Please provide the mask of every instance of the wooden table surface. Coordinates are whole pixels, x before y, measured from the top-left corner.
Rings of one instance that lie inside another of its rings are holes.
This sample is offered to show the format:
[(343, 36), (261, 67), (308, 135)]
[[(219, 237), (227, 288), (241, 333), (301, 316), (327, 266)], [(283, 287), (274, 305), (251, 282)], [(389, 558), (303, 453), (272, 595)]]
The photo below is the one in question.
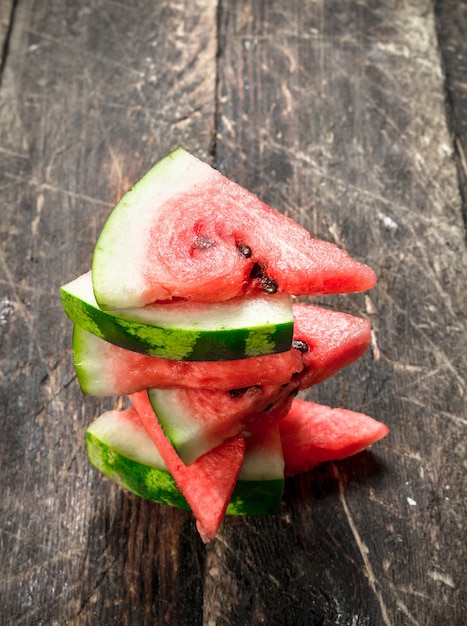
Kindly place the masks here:
[[(0, 0), (0, 237), (0, 386), (1, 541), (0, 624), (5, 625), (231, 625), (460, 626), (466, 624), (466, 345), (467, 3), (459, 0), (290, 0), (134, 0)], [(61, 310), (58, 287), (88, 269), (97, 235), (116, 200), (157, 160), (179, 144), (206, 160), (277, 208), (295, 218), (317, 237), (334, 242), (375, 269), (380, 281), (371, 293), (320, 298), (321, 304), (370, 318), (374, 343), (362, 360), (312, 391), (308, 397), (323, 403), (364, 411), (391, 426), (391, 436), (354, 458), (325, 466), (287, 482), (282, 511), (277, 517), (226, 519), (215, 542), (201, 544), (191, 514), (142, 501), (101, 477), (87, 462), (83, 440), (86, 427), (103, 410), (120, 405), (118, 397), (101, 400), (82, 397), (73, 372), (70, 323)]]

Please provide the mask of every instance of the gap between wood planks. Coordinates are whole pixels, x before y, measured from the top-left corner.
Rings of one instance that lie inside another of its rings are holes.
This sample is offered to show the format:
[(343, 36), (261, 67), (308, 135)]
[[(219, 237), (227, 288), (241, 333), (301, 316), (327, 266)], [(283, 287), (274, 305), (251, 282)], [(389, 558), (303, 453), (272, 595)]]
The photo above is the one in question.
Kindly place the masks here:
[(3, 72), (7, 56), (8, 56), (9, 47), (18, 0), (0, 0), (0, 87), (2, 83)]
[(467, 54), (467, 44), (461, 33), (465, 28), (465, 22), (462, 18), (462, 12), (465, 11), (463, 3), (443, 2), (435, 0), (433, 9), (440, 64), (443, 73), (447, 123), (452, 139), (454, 151), (454, 159), (458, 176), (458, 183), (462, 204), (462, 217), (467, 231), (467, 118), (465, 111), (466, 100), (463, 94), (467, 84), (463, 79), (462, 60)]

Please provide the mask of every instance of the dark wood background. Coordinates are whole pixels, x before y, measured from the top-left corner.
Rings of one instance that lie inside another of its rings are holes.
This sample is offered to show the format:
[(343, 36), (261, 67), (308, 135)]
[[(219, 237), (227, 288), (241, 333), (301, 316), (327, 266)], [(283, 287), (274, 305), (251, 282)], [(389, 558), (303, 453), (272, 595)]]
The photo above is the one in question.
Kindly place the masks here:
[[(0, 618), (1, 625), (229, 625), (461, 626), (466, 623), (466, 359), (467, 3), (459, 0), (217, 0), (88, 0), (0, 0), (0, 364), (1, 563)], [(70, 344), (71, 325), (61, 311), (58, 287), (88, 269), (97, 235), (114, 203), (156, 160), (181, 144), (307, 227), (314, 236), (333, 241), (376, 269), (380, 283), (370, 294), (321, 298), (321, 303), (372, 319), (373, 346), (360, 362), (310, 393), (312, 399), (369, 413), (390, 426), (391, 436), (351, 460), (329, 465), (288, 482), (281, 515), (271, 518), (226, 519), (217, 540), (204, 547), (190, 514), (141, 501), (100, 477), (87, 463), (83, 441), (86, 426), (106, 408), (117, 406), (122, 399), (83, 399), (74, 377)]]

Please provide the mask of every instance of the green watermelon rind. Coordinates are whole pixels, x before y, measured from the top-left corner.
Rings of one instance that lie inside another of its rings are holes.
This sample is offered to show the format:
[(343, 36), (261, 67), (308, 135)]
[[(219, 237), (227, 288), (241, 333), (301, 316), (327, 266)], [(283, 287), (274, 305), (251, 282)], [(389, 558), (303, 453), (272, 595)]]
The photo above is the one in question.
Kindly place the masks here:
[[(120, 307), (121, 302), (129, 302), (136, 279), (133, 267), (138, 266), (145, 251), (133, 246), (130, 250), (132, 254), (132, 262), (128, 263), (128, 258), (113, 252), (121, 248), (122, 235), (125, 242), (141, 240), (141, 229), (150, 229), (150, 212), (141, 210), (140, 207), (152, 206), (155, 197), (159, 203), (173, 195), (175, 188), (178, 193), (189, 190), (193, 184), (201, 184), (209, 171), (205, 164), (197, 161), (182, 148), (177, 148), (158, 162), (123, 195), (110, 214), (95, 245), (92, 263), (93, 281), (94, 289), (100, 308), (107, 310)], [(127, 211), (131, 206), (138, 207), (138, 216), (136, 220), (133, 211)], [(113, 259), (109, 264), (109, 253)], [(178, 167), (172, 167), (176, 163)]]
[(231, 499), (226, 511), (226, 515), (237, 516), (261, 516), (276, 515), (279, 511), (284, 489), (284, 479), (277, 478), (270, 480), (237, 480)]
[(157, 503), (173, 506), (184, 509), (191, 509), (178, 489), (172, 477), (166, 469), (151, 466), (127, 457), (105, 443), (87, 430), (86, 437), (86, 449), (90, 463), (103, 474), (122, 487), (139, 496)]
[[(127, 317), (120, 312), (106, 312), (99, 308), (92, 293), (91, 283), (82, 276), (61, 287), (60, 292), (63, 308), (70, 320), (89, 332), (120, 347), (152, 356), (173, 360), (208, 361), (231, 360), (284, 352), (290, 349), (293, 337), (293, 316), (291, 303), (289, 297), (267, 298), (257, 302), (264, 302), (266, 319), (271, 323), (257, 322), (265, 318), (256, 310), (250, 326), (238, 328), (228, 327), (224, 320), (218, 329), (214, 326), (218, 308), (213, 306), (213, 320), (211, 328), (181, 327), (177, 325), (165, 327), (136, 319), (143, 312), (134, 310)], [(226, 306), (232, 309), (231, 318), (234, 325), (236, 304), (231, 303)], [(240, 307), (249, 305), (240, 303)]]
[[(141, 497), (162, 504), (185, 509), (191, 508), (179, 490), (156, 446), (133, 407), (123, 411), (107, 411), (91, 423), (86, 432), (86, 447), (90, 463), (103, 474), (122, 487)], [(262, 445), (250, 445), (245, 456), (228, 509), (228, 515), (268, 515), (277, 513), (280, 507), (284, 480), (284, 467), (281, 444), (277, 450), (277, 439), (280, 435), (278, 430), (274, 433), (270, 433)]]
[[(87, 430), (86, 435), (86, 449), (90, 463), (105, 476), (123, 488), (138, 496), (153, 502), (186, 510), (191, 509), (177, 487), (174, 480), (167, 469), (152, 466), (124, 455)], [(285, 480), (277, 478), (270, 480), (238, 480), (226, 511), (227, 516), (241, 516), (248, 515), (257, 516), (274, 515), (278, 513)]]
[[(210, 443), (205, 436), (205, 425), (199, 422), (186, 412), (184, 408), (179, 406), (177, 399), (178, 389), (158, 389), (152, 388), (147, 390), (149, 400), (165, 434), (184, 463), (189, 464), (196, 460), (199, 456), (210, 449)], [(225, 437), (235, 434), (229, 432)]]

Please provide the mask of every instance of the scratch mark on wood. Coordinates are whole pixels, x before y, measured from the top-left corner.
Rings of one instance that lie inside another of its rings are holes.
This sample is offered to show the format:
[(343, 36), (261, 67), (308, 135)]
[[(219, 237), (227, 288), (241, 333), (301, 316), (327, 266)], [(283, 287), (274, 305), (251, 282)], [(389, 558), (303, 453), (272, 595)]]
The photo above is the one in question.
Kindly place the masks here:
[(338, 227), (336, 223), (332, 223), (328, 228), (329, 232), (330, 232), (334, 239), (334, 243), (338, 246), (342, 248), (345, 248), (344, 242), (341, 239), (338, 231)]
[(60, 384), (57, 381), (57, 368), (51, 365), (44, 355), (35, 324), (34, 318), (22, 301), (17, 292), (16, 285), (5, 258), (2, 250), (0, 247), (0, 264), (4, 274), (7, 278), (8, 284), (13, 295), (13, 299), (11, 303), (15, 312), (18, 312), (23, 319), (29, 331), (30, 337), (30, 347), (35, 349), (40, 360), (45, 366), (47, 374), (46, 382), (43, 388), (47, 390), (48, 397), (45, 403), (49, 404), (56, 398), (61, 388)]
[(2, 153), (6, 155), (23, 159), (28, 159), (29, 155), (27, 153), (23, 153), (17, 152), (13, 150), (5, 148), (1, 146), (0, 147), (0, 153)]
[(429, 572), (429, 575), (433, 580), (441, 582), (451, 588), (455, 590), (456, 586), (451, 576), (448, 574), (443, 573), (438, 571), (433, 570)]
[(409, 611), (408, 607), (405, 604), (399, 597), (396, 602), (397, 606), (401, 611), (410, 621), (415, 626), (420, 626), (420, 623), (413, 617)]
[(463, 171), (465, 176), (467, 176), (467, 161), (462, 143), (459, 138), (460, 137), (456, 137), (455, 143), (458, 151)]
[(69, 197), (76, 199), (84, 200), (88, 202), (95, 203), (108, 208), (113, 208), (113, 203), (95, 197), (65, 189), (50, 183), (44, 183), (37, 180), (8, 173), (4, 175), (10, 179), (11, 179), (20, 184), (26, 184), (35, 187), (39, 187), (43, 190), (50, 191), (57, 193), (62, 193)]
[[(452, 421), (457, 423), (462, 426), (467, 426), (467, 419), (466, 419), (459, 415), (451, 413), (447, 411), (437, 411), (436, 415), (443, 418), (448, 419)], [(409, 403), (423, 409), (426, 409), (426, 402), (422, 401), (410, 396), (404, 396), (400, 395), (400, 400), (404, 402)]]
[(36, 214), (33, 219), (31, 223), (31, 231), (33, 237), (37, 237), (39, 223), (41, 218), (42, 211), (44, 204), (44, 194), (41, 190), (37, 196), (36, 201)]
[(347, 521), (352, 532), (353, 536), (362, 558), (368, 581), (373, 592), (378, 601), (381, 612), (381, 616), (385, 626), (393, 626), (382, 594), (378, 587), (378, 582), (373, 570), (369, 557), (369, 550), (362, 539), (349, 509), (345, 496), (344, 485), (337, 467), (334, 463), (332, 469), (334, 475), (338, 482), (339, 500), (345, 513)]
[(461, 396), (463, 396), (465, 391), (466, 382), (461, 374), (457, 370), (450, 358), (445, 352), (446, 351), (440, 349), (425, 333), (424, 338), (426, 342), (430, 345), (432, 351), (441, 367), (443, 367), (450, 372), (458, 383), (458, 389)]
[(371, 348), (374, 362), (375, 361), (379, 361), (381, 358), (381, 354), (377, 341), (376, 332), (374, 328), (372, 328), (371, 331)]
[[(347, 189), (355, 191), (360, 195), (395, 209), (399, 213), (413, 213), (413, 208), (403, 203), (384, 196), (360, 185), (351, 182), (336, 175), (336, 172), (327, 172), (325, 168), (317, 164), (315, 160), (309, 155), (298, 150), (288, 149), (280, 143), (274, 141), (270, 138), (271, 147), (275, 147), (297, 162), (301, 161), (306, 164), (309, 170), (312, 171), (325, 181), (328, 181), (337, 186), (341, 185)], [(417, 218), (431, 223), (432, 219), (430, 215), (417, 214)]]

